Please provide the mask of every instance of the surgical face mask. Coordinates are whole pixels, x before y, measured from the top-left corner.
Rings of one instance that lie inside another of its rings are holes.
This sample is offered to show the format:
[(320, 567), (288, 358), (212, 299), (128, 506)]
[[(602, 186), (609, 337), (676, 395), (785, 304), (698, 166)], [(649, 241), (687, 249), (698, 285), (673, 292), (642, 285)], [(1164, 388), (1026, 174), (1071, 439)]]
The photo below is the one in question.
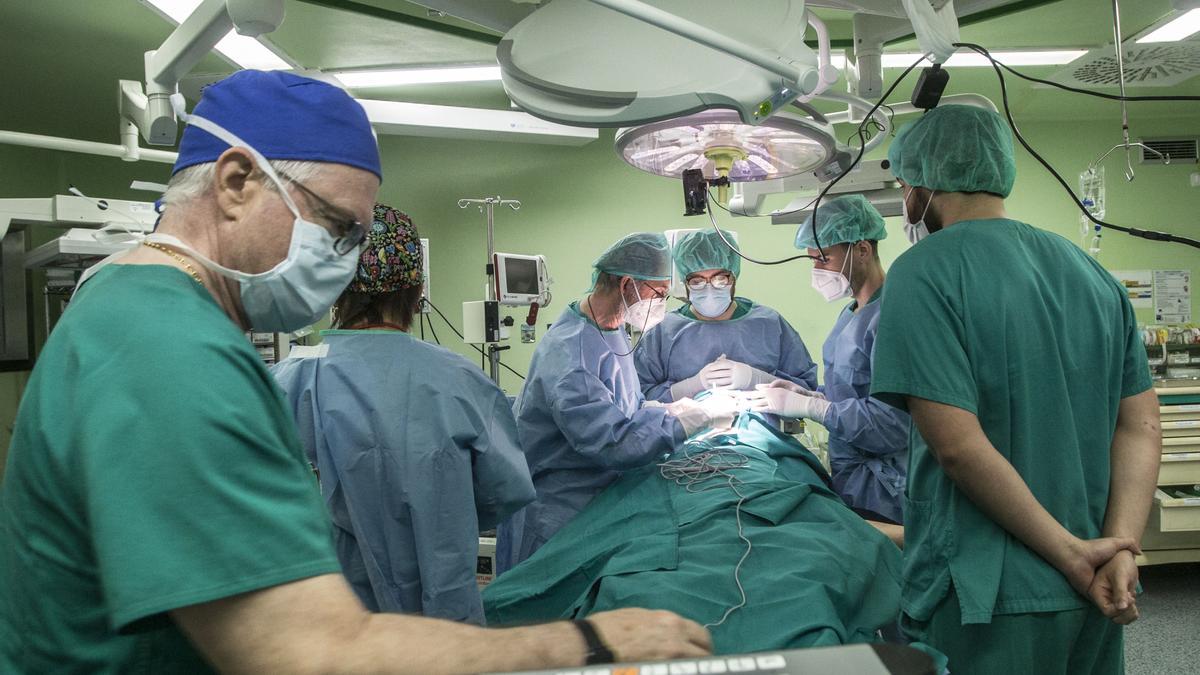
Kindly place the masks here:
[(662, 321), (665, 317), (665, 298), (640, 299), (632, 305), (628, 304), (622, 292), (622, 302), (625, 311), (624, 316), (625, 322), (633, 328), (644, 333)]
[(705, 288), (698, 290), (689, 289), (689, 300), (694, 310), (704, 317), (713, 318), (721, 316), (729, 307), (732, 301), (732, 288), (728, 287), (719, 290), (708, 284)]
[(902, 202), (902, 211), (905, 235), (910, 244), (915, 244), (930, 234), (927, 226), (925, 222), (925, 218), (932, 202), (933, 194), (932, 192), (920, 219), (914, 223), (910, 221), (908, 209), (908, 199), (912, 192), (916, 188), (910, 188), (909, 192), (905, 194), (904, 200)]
[(848, 274), (844, 273), (846, 266), (850, 265), (850, 273), (852, 273), (853, 261), (853, 252), (852, 248), (846, 252), (847, 259), (843, 264), (843, 271), (835, 271), (816, 268), (812, 269), (812, 276), (811, 285), (828, 303), (851, 296), (852, 288)]
[(233, 147), (243, 147), (251, 153), (260, 169), (275, 183), (280, 196), (294, 216), (289, 250), (284, 260), (265, 272), (252, 274), (226, 268), (206, 258), (177, 238), (163, 234), (148, 234), (146, 241), (161, 243), (185, 251), (210, 270), (238, 282), (243, 309), (252, 327), (264, 332), (290, 332), (315, 323), (326, 313), (353, 278), (359, 259), (357, 248), (343, 254), (336, 253), (334, 237), (323, 227), (303, 218), (282, 181), (264, 156), (227, 130), (208, 120), (176, 110), (185, 121), (221, 139)]

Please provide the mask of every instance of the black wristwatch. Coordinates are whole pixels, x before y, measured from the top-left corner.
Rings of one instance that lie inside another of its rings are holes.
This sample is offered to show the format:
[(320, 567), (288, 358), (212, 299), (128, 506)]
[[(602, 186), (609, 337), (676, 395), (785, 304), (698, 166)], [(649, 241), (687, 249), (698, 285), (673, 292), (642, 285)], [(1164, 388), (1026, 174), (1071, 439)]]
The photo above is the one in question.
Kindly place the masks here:
[(613, 653), (603, 641), (593, 625), (586, 618), (572, 622), (584, 637), (587, 647), (585, 665), (612, 663), (615, 658)]

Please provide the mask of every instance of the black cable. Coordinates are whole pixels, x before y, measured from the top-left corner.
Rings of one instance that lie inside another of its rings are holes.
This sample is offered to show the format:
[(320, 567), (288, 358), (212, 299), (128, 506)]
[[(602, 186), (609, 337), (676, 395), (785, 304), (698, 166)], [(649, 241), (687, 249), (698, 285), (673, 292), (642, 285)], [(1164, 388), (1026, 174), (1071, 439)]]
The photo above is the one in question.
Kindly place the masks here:
[[(860, 141), (859, 152), (849, 167), (824, 186), (815, 198), (803, 207), (790, 211), (771, 214), (775, 216), (784, 216), (806, 210), (811, 206), (814, 218), (813, 239), (820, 256), (813, 256), (802, 254), (775, 261), (763, 261), (746, 256), (729, 242), (716, 224), (715, 217), (710, 208), (708, 209), (714, 228), (724, 243), (740, 257), (750, 262), (762, 265), (776, 265), (802, 259), (826, 260), (824, 251), (820, 244), (815, 225), (815, 215), (820, 202), (830, 189), (859, 164), (865, 152), (866, 139), (864, 133), (867, 126), (873, 119), (874, 115), (903, 80), (918, 66), (925, 61), (927, 57), (923, 56), (905, 69), (867, 113), (859, 124), (857, 134)], [(731, 213), (729, 209), (713, 198), (711, 188), (709, 188), (709, 204), (716, 203), (721, 208)]]
[(1097, 225), (1133, 236), (1151, 240), (1178, 243), (1200, 248), (1200, 240), (1188, 238), (1166, 233), (1116, 225), (1096, 218), (1079, 199), (1064, 178), (1030, 145), (1019, 131), (1011, 112), (1005, 76), (1001, 68), (1001, 64), (983, 49), (982, 53), (990, 62), (999, 79), (1003, 106), (1008, 123), (1015, 137), (1025, 150), (1049, 172), (1068, 194), (1084, 216)]
[(964, 47), (976, 51), (992, 62), (994, 66), (998, 65), (1018, 77), (1028, 81), (1049, 86), (1071, 92), (1111, 100), (1133, 102), (1166, 101), (1200, 101), (1200, 96), (1178, 95), (1122, 96), (1097, 91), (1078, 88), (1052, 81), (1024, 74), (996, 60), (987, 49), (979, 45), (971, 43), (954, 43), (954, 47)]
[(422, 298), (420, 302), (420, 311), (419, 323), (420, 329), (420, 337), (422, 341), (425, 341), (425, 329), (426, 313), (424, 310), (424, 306), (426, 302), (426, 298)]
[[(432, 302), (427, 300), (428, 305), (436, 312), (453, 332), (466, 344), (470, 346), (486, 358), (486, 353), (476, 345), (466, 342), (464, 336)], [(526, 377), (501, 361), (498, 361), (500, 365), (522, 380), (526, 380)], [(433, 325), (430, 321), (431, 332)]]
[(441, 346), (440, 340), (437, 335), (432, 321), (429, 321), (429, 327), (431, 335), (437, 345)]

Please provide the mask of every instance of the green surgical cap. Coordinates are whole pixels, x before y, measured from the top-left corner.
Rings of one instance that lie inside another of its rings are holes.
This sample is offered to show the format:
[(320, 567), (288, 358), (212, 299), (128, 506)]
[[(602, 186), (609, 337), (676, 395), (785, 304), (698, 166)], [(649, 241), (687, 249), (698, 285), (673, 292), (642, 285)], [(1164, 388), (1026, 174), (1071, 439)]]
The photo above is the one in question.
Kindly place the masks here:
[[(740, 275), (741, 257), (725, 243), (715, 229), (711, 228), (686, 234), (676, 244), (672, 252), (675, 263), (684, 277), (703, 270), (727, 270), (735, 277)], [(721, 230), (725, 238), (736, 247), (733, 236), (729, 231)]]
[(815, 219), (819, 241), (822, 247), (831, 245), (861, 241), (878, 241), (886, 238), (887, 234), (882, 216), (862, 195), (855, 194), (839, 197), (819, 205), (816, 213), (810, 216), (798, 229), (795, 240), (795, 245), (797, 249), (817, 248), (813, 230)]
[(671, 261), (668, 243), (663, 233), (634, 233), (619, 240), (608, 249), (592, 264), (598, 272), (603, 272), (616, 276), (626, 276), (641, 280), (669, 280), (671, 276)]
[(1008, 197), (1012, 190), (1016, 171), (1012, 136), (1004, 119), (996, 112), (969, 105), (944, 105), (933, 109), (901, 129), (889, 147), (888, 158), (894, 175), (908, 185), (943, 192), (986, 192)]

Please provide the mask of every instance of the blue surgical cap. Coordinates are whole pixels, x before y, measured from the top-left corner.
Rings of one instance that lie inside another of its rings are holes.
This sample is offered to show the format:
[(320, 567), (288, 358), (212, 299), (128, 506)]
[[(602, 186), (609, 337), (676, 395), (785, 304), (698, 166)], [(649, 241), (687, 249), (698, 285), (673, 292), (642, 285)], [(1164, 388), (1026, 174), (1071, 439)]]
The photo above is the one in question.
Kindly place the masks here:
[[(725, 243), (714, 228), (709, 229), (688, 233), (677, 242), (672, 252), (673, 258), (681, 273), (685, 276), (704, 270), (727, 270), (736, 277), (740, 274), (741, 257)], [(733, 236), (729, 231), (721, 230), (727, 240), (736, 247)]]
[(598, 272), (603, 272), (616, 276), (627, 276), (641, 280), (669, 280), (671, 276), (671, 261), (668, 243), (663, 234), (647, 232), (631, 234), (619, 240), (608, 249), (592, 264)]
[(795, 240), (795, 245), (797, 249), (818, 248), (813, 234), (814, 218), (820, 244), (824, 246), (861, 241), (878, 241), (886, 238), (887, 234), (882, 216), (861, 194), (843, 196), (820, 204), (815, 214), (810, 215), (798, 229)]
[(1012, 192), (1016, 171), (1012, 136), (1004, 119), (995, 112), (970, 105), (945, 105), (933, 109), (901, 129), (889, 147), (888, 158), (894, 175), (908, 185), (943, 192), (987, 192), (1006, 197)]
[[(278, 71), (242, 70), (206, 88), (192, 113), (211, 121), (233, 133), (270, 160), (287, 160), (337, 163), (369, 171), (383, 180), (377, 144), (362, 106), (339, 88), (316, 80)], [(215, 161), (230, 146), (207, 132), (194, 126), (187, 126), (183, 133), (172, 175), (187, 167)]]

